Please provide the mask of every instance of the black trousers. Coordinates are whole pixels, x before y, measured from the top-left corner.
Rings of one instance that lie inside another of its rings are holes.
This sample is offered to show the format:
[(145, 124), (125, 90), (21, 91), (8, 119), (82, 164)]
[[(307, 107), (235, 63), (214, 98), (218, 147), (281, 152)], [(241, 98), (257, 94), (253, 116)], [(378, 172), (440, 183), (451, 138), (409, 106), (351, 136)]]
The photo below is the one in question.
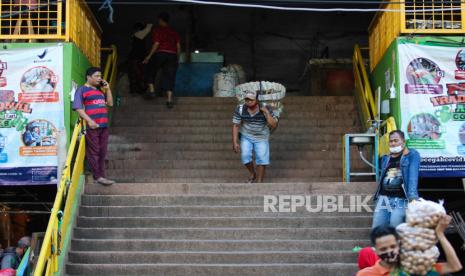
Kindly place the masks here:
[(146, 79), (147, 83), (154, 84), (158, 71), (161, 70), (161, 87), (162, 91), (173, 91), (176, 77), (177, 66), (178, 66), (177, 54), (160, 52), (154, 54), (147, 66), (146, 71)]
[(144, 65), (142, 64), (142, 60), (137, 58), (129, 58), (128, 61), (128, 74), (130, 86), (130, 93), (141, 93), (145, 92), (144, 73)]

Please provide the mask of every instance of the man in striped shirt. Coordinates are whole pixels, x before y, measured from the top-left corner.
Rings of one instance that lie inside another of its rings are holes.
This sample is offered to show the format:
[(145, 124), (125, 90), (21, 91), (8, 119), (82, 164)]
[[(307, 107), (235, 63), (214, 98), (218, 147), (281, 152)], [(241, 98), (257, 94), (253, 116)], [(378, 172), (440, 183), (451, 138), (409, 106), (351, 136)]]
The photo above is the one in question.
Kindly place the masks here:
[(86, 72), (86, 83), (76, 90), (73, 103), (73, 109), (77, 111), (80, 117), (87, 123), (86, 138), (86, 160), (95, 180), (102, 185), (112, 185), (114, 181), (105, 178), (105, 160), (107, 152), (108, 136), (109, 136), (108, 127), (108, 107), (113, 106), (113, 99), (111, 90), (107, 82), (102, 79), (101, 69), (95, 67), (91, 67)]
[[(233, 117), (232, 139), (234, 152), (241, 153), (241, 158), (242, 162), (246, 167), (249, 173), (248, 183), (262, 183), (265, 173), (265, 167), (270, 164), (269, 155), (269, 140), (270, 130), (277, 127), (278, 117), (269, 106), (260, 106), (258, 100), (256, 91), (248, 91), (245, 95), (245, 104), (238, 106), (235, 110)], [(253, 161), (253, 153), (255, 156), (256, 171)]]

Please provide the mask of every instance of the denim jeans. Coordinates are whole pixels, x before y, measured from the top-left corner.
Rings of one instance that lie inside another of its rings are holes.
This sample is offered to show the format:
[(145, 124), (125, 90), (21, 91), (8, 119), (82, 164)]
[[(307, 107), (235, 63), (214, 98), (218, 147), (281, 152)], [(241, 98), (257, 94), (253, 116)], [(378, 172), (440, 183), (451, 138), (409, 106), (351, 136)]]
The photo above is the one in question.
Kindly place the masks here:
[(243, 135), (241, 135), (241, 160), (243, 164), (247, 164), (253, 161), (253, 152), (255, 155), (255, 161), (256, 165), (269, 165), (270, 163), (269, 144), (268, 140), (254, 140)]
[(395, 227), (405, 221), (405, 214), (408, 204), (408, 200), (404, 198), (392, 197), (388, 197), (384, 195), (380, 195), (377, 200), (373, 218), (372, 228), (383, 225), (389, 225)]

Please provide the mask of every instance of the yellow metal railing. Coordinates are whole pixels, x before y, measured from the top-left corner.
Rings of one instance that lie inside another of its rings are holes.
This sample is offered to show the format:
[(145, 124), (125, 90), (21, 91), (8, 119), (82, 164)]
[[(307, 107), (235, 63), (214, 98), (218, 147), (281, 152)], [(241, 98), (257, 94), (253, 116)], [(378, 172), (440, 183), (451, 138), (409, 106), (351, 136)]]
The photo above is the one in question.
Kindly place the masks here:
[(104, 78), (106, 77), (110, 78), (105, 80), (110, 83), (112, 91), (115, 87), (117, 74), (117, 49), (115, 45), (111, 45), (111, 46), (107, 48), (102, 48), (101, 50), (103, 53), (107, 53), (106, 64), (103, 73)]
[[(66, 161), (49, 221), (35, 269), (34, 276), (40, 276), (44, 275), (49, 276), (58, 271), (59, 265), (58, 257), (61, 253), (66, 238), (62, 236), (67, 234), (73, 218), (71, 210), (72, 207), (78, 199), (77, 188), (79, 184), (79, 179), (83, 173), (85, 154), (85, 136), (83, 135), (85, 127), (83, 122), (80, 118), (74, 129), (68, 152)], [(109, 52), (103, 76), (104, 79), (108, 81), (112, 90), (116, 86), (117, 66), (117, 48), (113, 45), (109, 48), (103, 48), (102, 51)]]
[[(359, 46), (355, 45), (354, 49), (353, 62), (355, 86), (355, 93), (356, 103), (358, 107), (363, 127), (365, 131), (369, 129), (377, 119), (378, 112), (376, 102), (377, 102), (377, 98), (373, 96), (364, 60)], [(382, 122), (377, 131), (379, 139), (378, 143), (379, 147), (378, 155), (389, 153), (389, 139), (388, 134), (392, 131), (397, 129), (394, 117), (389, 117), (388, 119)]]
[(389, 133), (392, 131), (397, 130), (396, 123), (394, 117), (389, 117), (389, 118), (381, 123), (379, 130), (379, 155), (381, 156), (390, 153), (389, 148)]
[(382, 58), (384, 54), (393, 41), (401, 34), (440, 34), (445, 35), (449, 34), (463, 35), (465, 32), (465, 2), (461, 1), (438, 0), (434, 1), (429, 1), (407, 0), (405, 1), (391, 0), (387, 3), (380, 7), (391, 11), (379, 11), (375, 16), (369, 27), (370, 68), (372, 71)]
[(47, 275), (51, 275), (58, 271), (58, 257), (61, 253), (63, 242), (62, 233), (67, 233), (66, 231), (70, 224), (72, 203), (76, 200), (76, 190), (78, 185), (79, 179), (83, 172), (85, 152), (85, 139), (83, 133), (83, 121), (79, 120), (74, 129), (65, 165), (61, 177), (52, 211), (43, 241), (34, 274), (34, 276), (38, 276)]
[(377, 112), (375, 102), (368, 77), (365, 67), (366, 66), (359, 46), (355, 45), (354, 49), (353, 60), (353, 67), (355, 86), (355, 96), (357, 104), (359, 108), (362, 124), (365, 131), (372, 126), (372, 122), (376, 119)]
[(38, 40), (74, 42), (79, 47), (94, 66), (99, 66), (100, 59), (99, 52), (102, 32), (94, 16), (85, 1), (77, 0), (69, 0), (65, 1), (61, 0), (54, 1), (48, 0), (2, 0), (0, 4), (0, 39), (9, 42), (15, 42), (18, 40), (26, 40), (30, 42), (34, 42)]
[[(109, 82), (111, 90), (112, 90), (114, 101), (114, 106), (118, 105), (119, 100), (119, 96), (117, 93), (118, 91), (114, 88), (116, 87), (117, 69), (117, 60), (118, 58), (117, 53), (117, 49), (115, 45), (111, 45), (111, 47), (107, 48), (102, 48), (102, 52), (106, 54), (107, 54), (106, 61), (106, 63), (103, 74), (105, 80)], [(110, 124), (112, 123), (113, 113), (114, 108), (109, 109), (109, 118)]]

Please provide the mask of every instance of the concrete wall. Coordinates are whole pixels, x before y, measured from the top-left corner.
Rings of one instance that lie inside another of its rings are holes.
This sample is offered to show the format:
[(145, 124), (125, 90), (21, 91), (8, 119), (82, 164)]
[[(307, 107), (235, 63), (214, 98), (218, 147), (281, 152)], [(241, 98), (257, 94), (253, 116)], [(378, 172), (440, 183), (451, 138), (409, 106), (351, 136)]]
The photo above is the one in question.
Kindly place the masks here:
[[(125, 56), (129, 50), (131, 27), (136, 21), (155, 22), (157, 14), (162, 11), (168, 11), (172, 18), (172, 25), (181, 35), (185, 45), (187, 30), (192, 29), (194, 47), (204, 51), (218, 51), (224, 54), (226, 63), (239, 63), (246, 69), (249, 79), (261, 79), (281, 82), (291, 89), (299, 89), (302, 76), (308, 60), (313, 57), (320, 57), (323, 50), (328, 47), (330, 58), (351, 58), (354, 44), (367, 45), (367, 28), (373, 14), (361, 13), (327, 13), (287, 12), (267, 10), (209, 6), (145, 5), (130, 5), (114, 4), (114, 24), (107, 24), (105, 12), (95, 12), (104, 31), (103, 46), (114, 43), (118, 46), (121, 58)], [(191, 25), (191, 13), (196, 23)]]

